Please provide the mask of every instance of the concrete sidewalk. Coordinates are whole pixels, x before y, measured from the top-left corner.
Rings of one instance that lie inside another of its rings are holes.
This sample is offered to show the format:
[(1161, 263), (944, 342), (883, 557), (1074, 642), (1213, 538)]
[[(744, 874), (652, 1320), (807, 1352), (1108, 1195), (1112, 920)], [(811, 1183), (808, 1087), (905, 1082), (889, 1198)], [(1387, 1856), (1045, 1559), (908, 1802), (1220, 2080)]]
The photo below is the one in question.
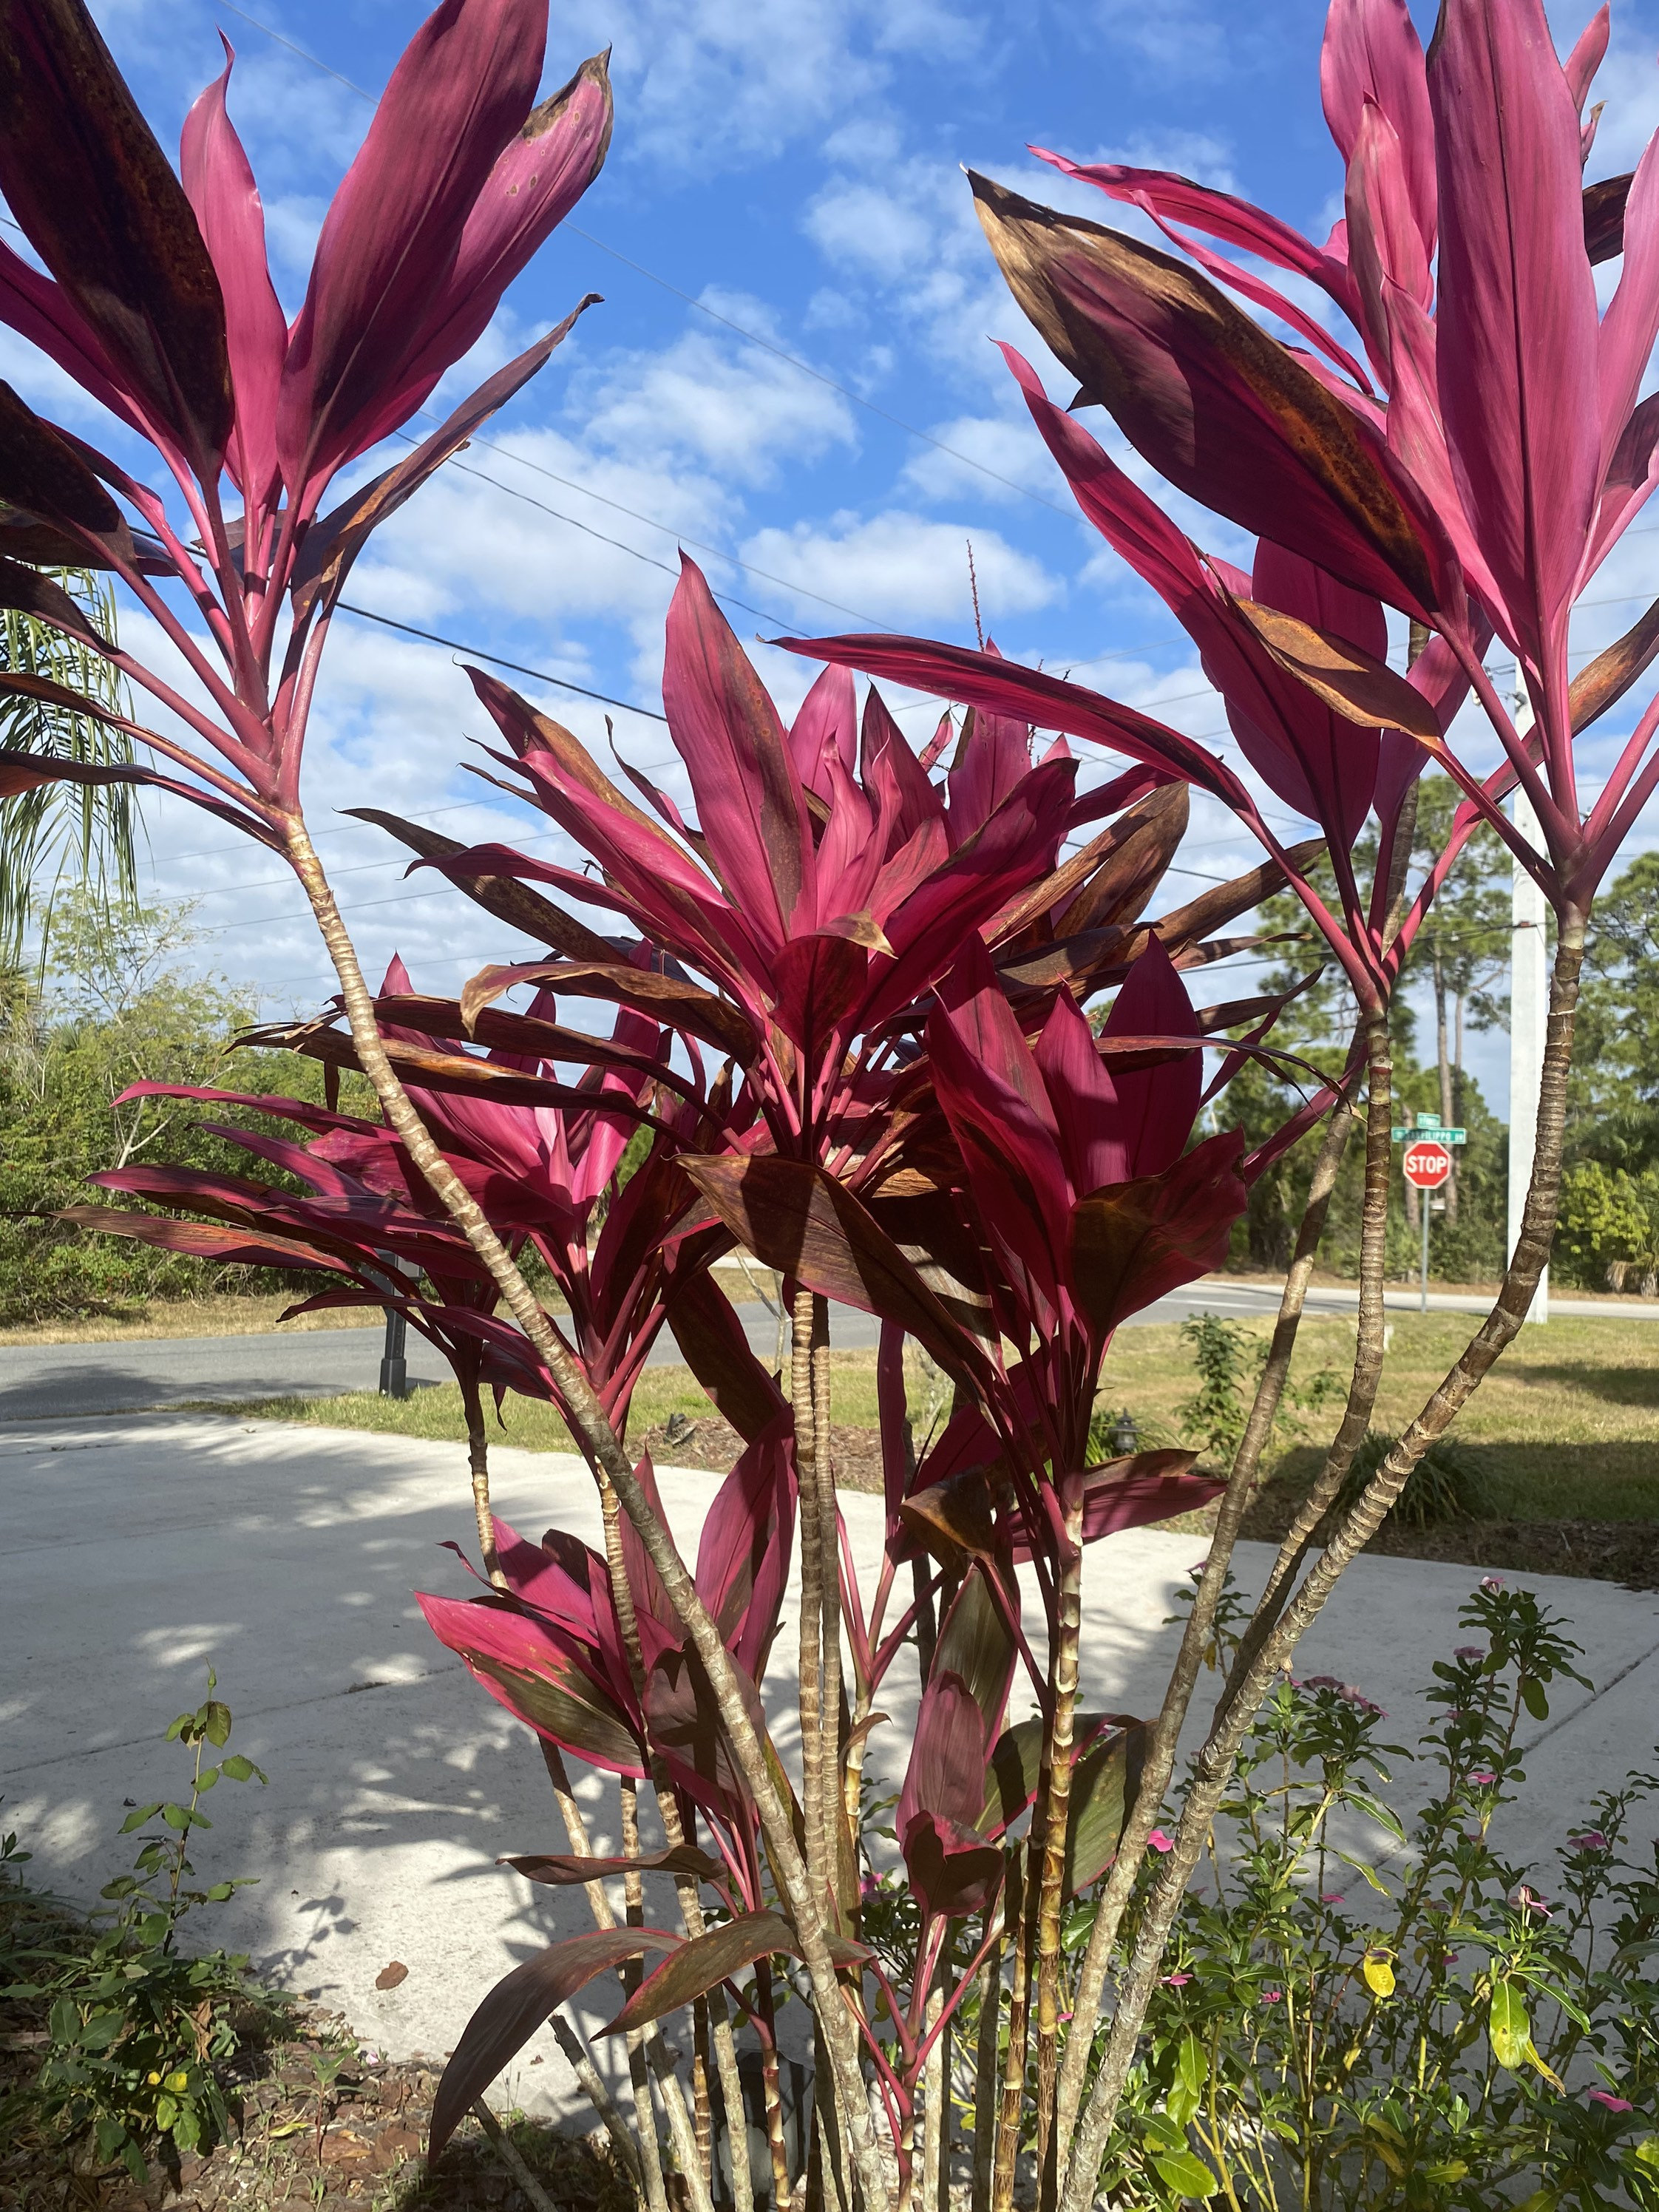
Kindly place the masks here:
[[(344, 2011), (362, 2037), (397, 2055), (447, 2053), (483, 1992), (550, 1936), (586, 1925), (580, 1893), (537, 1891), (494, 1864), (504, 1853), (563, 1848), (532, 1741), (430, 1638), (409, 1593), (472, 1588), (441, 1542), (472, 1537), (464, 1455), (459, 1447), (267, 1424), (161, 1417), (0, 1430), (0, 1791), (40, 1883), (86, 1904), (131, 1855), (117, 1836), (125, 1803), (179, 1793), (186, 1763), (159, 1738), (174, 1712), (199, 1702), (209, 1659), (237, 1719), (233, 1743), (269, 1771), (270, 1785), (218, 1789), (197, 1863), (208, 1876), (258, 1875), (259, 1884), (203, 1918), (200, 1937), (251, 1951), (258, 1971)], [(1553, 1849), (1599, 1789), (1649, 1764), (1659, 1717), (1659, 1598), (1581, 1581), (1525, 1578), (1571, 1620), (1595, 1692), (1564, 1686), (1547, 1722), (1532, 1727), (1525, 1797), (1506, 1832), (1513, 1855), (1553, 1869)], [(1463, 1639), (1456, 1618), (1478, 1570), (1363, 1559), (1299, 1655), (1299, 1671), (1337, 1673), (1389, 1708), (1393, 1739), (1409, 1743), (1424, 1713), (1416, 1696), (1434, 1659)], [(1090, 1553), (1084, 1678), (1089, 1705), (1150, 1712), (1174, 1648), (1165, 1619), (1203, 1539), (1146, 1530), (1111, 1538)], [(500, 1449), (493, 1462), (498, 1510), (532, 1535), (555, 1522), (599, 1542), (591, 1480), (576, 1459)], [(542, 2035), (501, 2089), (533, 2110), (573, 2111), (578, 2093), (550, 2035)], [(870, 1767), (896, 1788), (915, 1693), (901, 1664), (881, 1702), (897, 1724), (872, 1736)], [(684, 1549), (691, 1552), (713, 1480), (667, 1470), (662, 1493)], [(880, 1550), (880, 1501), (853, 1494), (844, 1504), (861, 1577)], [(766, 1690), (785, 1757), (793, 1602)], [(1266, 1547), (1242, 1547), (1238, 1573), (1247, 1583), (1266, 1571)], [(595, 1783), (588, 1784), (599, 1848), (616, 1849)], [(394, 1959), (410, 1970), (398, 1990), (376, 1992), (374, 1977)]]

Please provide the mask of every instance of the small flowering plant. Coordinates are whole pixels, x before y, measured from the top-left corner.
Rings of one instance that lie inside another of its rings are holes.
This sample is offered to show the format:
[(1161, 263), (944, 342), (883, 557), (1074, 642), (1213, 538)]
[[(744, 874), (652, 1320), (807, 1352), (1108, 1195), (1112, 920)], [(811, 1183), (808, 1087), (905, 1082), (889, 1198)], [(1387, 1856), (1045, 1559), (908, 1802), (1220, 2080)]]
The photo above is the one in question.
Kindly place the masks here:
[[(1584, 1681), (1564, 1622), (1528, 1594), (1487, 1577), (1462, 1611), (1472, 1638), (1433, 1667), (1431, 1720), (1413, 1752), (1382, 1739), (1387, 1715), (1359, 1690), (1328, 1676), (1280, 1683), (1237, 1759), (1216, 1851), (1182, 1906), (1103, 2184), (1112, 2203), (1171, 2208), (1194, 2197), (1253, 2205), (1490, 2207), (1659, 2207), (1659, 1844), (1639, 1849), (1632, 1832), (1641, 1802), (1659, 1792), (1659, 1773), (1635, 1773), (1595, 1796), (1584, 1821), (1553, 1842), (1522, 1826), (1512, 1842), (1498, 1832), (1524, 1778), (1523, 1737), (1548, 1711), (1552, 1684)], [(1389, 1805), (1397, 1761), (1434, 1777), (1409, 1826)], [(1229, 1663), (1239, 1622), (1230, 1591), (1218, 1626), (1218, 1662)]]

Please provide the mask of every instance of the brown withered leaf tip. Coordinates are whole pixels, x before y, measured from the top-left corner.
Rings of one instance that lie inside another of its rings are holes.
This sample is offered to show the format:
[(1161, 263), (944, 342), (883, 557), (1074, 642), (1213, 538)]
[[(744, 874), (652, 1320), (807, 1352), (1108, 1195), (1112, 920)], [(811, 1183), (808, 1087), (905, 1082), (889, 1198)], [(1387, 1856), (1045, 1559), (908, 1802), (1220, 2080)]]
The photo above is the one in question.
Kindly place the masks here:
[(404, 1963), (394, 1960), (383, 1968), (375, 1978), (374, 1986), (377, 1990), (389, 1990), (398, 1986), (408, 1978), (409, 1969)]

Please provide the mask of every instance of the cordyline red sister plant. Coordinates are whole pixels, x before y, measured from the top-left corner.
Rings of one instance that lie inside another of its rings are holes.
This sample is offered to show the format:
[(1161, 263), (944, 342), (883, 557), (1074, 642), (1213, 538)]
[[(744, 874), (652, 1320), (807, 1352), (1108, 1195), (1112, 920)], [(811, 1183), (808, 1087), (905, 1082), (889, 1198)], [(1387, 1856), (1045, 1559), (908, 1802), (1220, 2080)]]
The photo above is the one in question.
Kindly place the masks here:
[[(694, 812), (627, 769), (640, 805), (558, 724), (478, 672), (468, 672), (502, 742), (497, 780), (580, 848), (591, 869), (371, 816), (546, 957), (487, 969), (454, 1002), (367, 986), (304, 825), (299, 761), (324, 643), (348, 570), (381, 520), (546, 362), (569, 319), (326, 514), (336, 476), (410, 417), (598, 170), (611, 129), (604, 65), (533, 106), (544, 28), (533, 0), (445, 0), (396, 71), (323, 228), (307, 300), (290, 329), (266, 273), (258, 194), (225, 106), (228, 67), (187, 123), (176, 175), (155, 144), (78, 0), (0, 0), (0, 185), (46, 270), (0, 249), (0, 313), (150, 445), (160, 484), (132, 475), (0, 390), (0, 594), (87, 637), (45, 568), (90, 562), (114, 572), (160, 628), (189, 684), (88, 641), (173, 718), (163, 731), (124, 723), (159, 763), (125, 772), (184, 793), (286, 855), (306, 888), (341, 982), (318, 1021), (260, 1035), (361, 1072), (381, 1121), (254, 1093), (199, 1094), (297, 1126), (300, 1138), (234, 1133), (286, 1181), (130, 1170), (102, 1180), (154, 1210), (79, 1209), (87, 1225), (334, 1278), (330, 1300), (398, 1304), (447, 1352), (468, 1407), (474, 1504), (486, 1581), (477, 1596), (422, 1600), (435, 1633), (538, 1735), (569, 1847), (511, 1863), (531, 1881), (582, 1887), (596, 1925), (552, 1946), (486, 1995), (457, 2049), (434, 2117), (435, 2156), (468, 2106), (548, 2016), (651, 2212), (733, 2196), (818, 2207), (944, 2202), (952, 2154), (952, 2036), (971, 1996), (974, 2212), (1008, 2212), (1028, 2143), (1043, 2206), (1086, 2212), (1181, 1897), (1236, 1751), (1276, 1670), (1524, 1314), (1549, 1247), (1585, 924), (1600, 878), (1659, 779), (1658, 700), (1588, 800), (1581, 735), (1659, 651), (1659, 609), (1573, 678), (1568, 623), (1659, 471), (1659, 402), (1636, 394), (1659, 326), (1659, 169), (1584, 191), (1586, 99), (1607, 37), (1604, 9), (1563, 65), (1536, 0), (1447, 0), (1426, 58), (1402, 0), (1334, 0), (1321, 82), (1343, 167), (1346, 219), (1322, 247), (1243, 202), (1152, 172), (1047, 158), (1159, 225), (1184, 258), (981, 179), (973, 185), (988, 237), (1022, 306), (1080, 389), (1063, 409), (1011, 349), (1033, 420), (1091, 521), (1172, 608), (1269, 791), (1317, 837), (1286, 849), (1246, 783), (1203, 745), (1096, 694), (981, 650), (877, 637), (789, 642), (828, 665), (787, 728), (690, 563), (668, 617), (663, 701)], [(1469, 831), (1487, 821), (1547, 890), (1559, 920), (1550, 1032), (1525, 1225), (1493, 1314), (1310, 1565), (1376, 1400), (1391, 1115), (1387, 1012), (1404, 953)], [(1327, 1121), (1277, 1330), (1243, 1443), (1224, 1486), (1188, 1453), (1109, 1455), (1093, 1424), (1113, 1333), (1164, 1292), (1215, 1266), (1251, 1179)], [(1366, 1152), (1360, 1319), (1350, 1401), (1318, 1481), (1271, 1575), (1176, 1812), (1161, 1811), (1239, 1522), (1280, 1397), (1325, 1207), (1363, 1094)], [(1209, 963), (1258, 940), (1217, 934), (1288, 883), (1356, 1010), (1341, 1079), (1310, 1094), (1269, 1144), (1249, 1154), (1224, 1112), (1225, 1084), (1252, 1055), (1296, 1070), (1266, 1042), (1283, 1000), (1195, 1006)], [(1080, 1642), (1088, 1559), (1115, 1531), (1216, 1504), (1211, 1553), (1159, 1711), (1148, 1719), (1089, 1710)], [(639, 1368), (665, 1323), (744, 1446), (702, 1522), (694, 1565), (675, 1543), (650, 1460), (626, 1442)], [(489, 1512), (483, 1392), (539, 1395), (560, 1410), (596, 1476), (604, 1552), (553, 1528), (534, 1543)], [(833, 1298), (878, 1316), (885, 1516), (866, 1583), (836, 1498), (827, 1311)], [(1261, 842), (1261, 866), (1149, 920), (1195, 787), (1231, 808)], [(1257, 538), (1249, 574), (1196, 547), (1078, 419), (1103, 404), (1143, 459), (1179, 489)], [(787, 1370), (774, 1376), (710, 1270), (734, 1244), (778, 1272), (792, 1326)], [(916, 1919), (896, 1950), (871, 1898), (866, 1756), (897, 1786), (895, 1837)], [(633, 2125), (560, 2008), (601, 1975), (621, 1974)], [(778, 2063), (781, 1973), (810, 2000), (814, 2084), (804, 2168), (792, 2157)], [(1417, 779), (1432, 759), (1465, 795), (1448, 848), (1425, 881), (1406, 882)], [(969, 711), (917, 753), (853, 669), (928, 689)], [(597, 1856), (568, 1758), (614, 1778), (620, 1851)], [(739, 2039), (758, 2047), (769, 2180), (750, 2172)], [(1472, 766), (1449, 726), (1472, 699), (1502, 753), (1495, 771)], [(948, 1417), (925, 1434), (912, 1393), (924, 1353), (954, 1389)], [(1285, 270), (1327, 295), (1350, 336), (1282, 295), (1256, 264)], [(760, 1697), (793, 1677), (799, 1759), (789, 1766)], [(1496, 641), (1523, 671), (1530, 718), (1510, 714), (1485, 663)], [(921, 1703), (907, 1749), (885, 1744), (913, 1644)], [(1062, 1952), (1068, 1898), (1094, 1893), (1086, 1951)], [(1535, 851), (1502, 811), (1518, 786), (1543, 835)], [(673, 1886), (677, 1927), (646, 1919), (647, 1880)], [(1174, 1826), (1119, 1943), (1159, 1816)], [(1106, 781), (1081, 784), (1074, 744), (1114, 757)], [(1411, 625), (1409, 667), (1389, 665), (1389, 615)], [(660, 2023), (689, 2012), (690, 2063), (676, 2061)], [(615, 1009), (608, 1035), (560, 1018), (597, 1001)], [(533, 1254), (568, 1321), (543, 1307), (525, 1267)], [(1381, 852), (1359, 880), (1358, 834), (1369, 814)], [(779, 1644), (792, 1556), (799, 1635)], [(1603, 315), (1592, 265), (1623, 253)], [(5, 788), (61, 766), (12, 757)]]

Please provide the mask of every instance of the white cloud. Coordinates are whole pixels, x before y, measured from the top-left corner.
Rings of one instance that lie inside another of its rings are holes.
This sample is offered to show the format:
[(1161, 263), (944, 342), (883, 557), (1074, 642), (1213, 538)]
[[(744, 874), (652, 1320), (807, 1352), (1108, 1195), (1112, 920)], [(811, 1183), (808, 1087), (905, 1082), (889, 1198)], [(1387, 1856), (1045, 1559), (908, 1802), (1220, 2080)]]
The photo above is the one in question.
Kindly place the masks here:
[(969, 495), (1005, 505), (1033, 490), (1064, 510), (1070, 497), (1052, 459), (1017, 397), (1005, 416), (963, 416), (930, 426), (938, 445), (918, 447), (904, 468), (903, 482), (930, 500), (959, 499)]
[(1225, 26), (1199, 0), (1160, 0), (1158, 6), (1147, 6), (1145, 0), (1097, 0), (1096, 21), (1107, 47), (1117, 57), (1135, 56), (1166, 79), (1174, 78), (1183, 83), (1208, 82), (1227, 74), (1232, 64), (1230, 38)]
[[(663, 463), (673, 460), (708, 468), (726, 481), (757, 486), (775, 481), (781, 465), (816, 459), (832, 446), (851, 447), (855, 440), (851, 412), (842, 396), (773, 355), (694, 326), (661, 351), (623, 353), (574, 380), (570, 407), (584, 419), (586, 437), (638, 461)], [(708, 302), (764, 335), (768, 313), (760, 304), (714, 295)]]
[(838, 119), (863, 110), (887, 88), (897, 58), (924, 52), (939, 63), (967, 61), (978, 47), (981, 31), (970, 15), (937, 0), (580, 0), (562, 19), (562, 45), (613, 43), (612, 70), (630, 131), (617, 151), (624, 161), (639, 155), (665, 162), (695, 160), (705, 172), (772, 157), (793, 141), (818, 141)]
[(844, 180), (820, 195), (808, 211), (805, 228), (823, 252), (839, 266), (860, 270), (890, 283), (911, 276), (931, 252), (938, 226), (929, 209), (906, 200), (887, 186)]
[[(866, 519), (838, 514), (824, 527), (765, 528), (750, 538), (742, 549), (745, 557), (772, 572), (832, 597), (879, 610), (890, 627), (945, 623), (972, 633), (972, 610), (966, 543), (972, 538), (981, 605), (988, 630), (1000, 620), (1053, 605), (1064, 588), (1035, 558), (1009, 545), (998, 533), (969, 525), (933, 521), (895, 510)], [(810, 601), (802, 606), (802, 619), (811, 619)]]

